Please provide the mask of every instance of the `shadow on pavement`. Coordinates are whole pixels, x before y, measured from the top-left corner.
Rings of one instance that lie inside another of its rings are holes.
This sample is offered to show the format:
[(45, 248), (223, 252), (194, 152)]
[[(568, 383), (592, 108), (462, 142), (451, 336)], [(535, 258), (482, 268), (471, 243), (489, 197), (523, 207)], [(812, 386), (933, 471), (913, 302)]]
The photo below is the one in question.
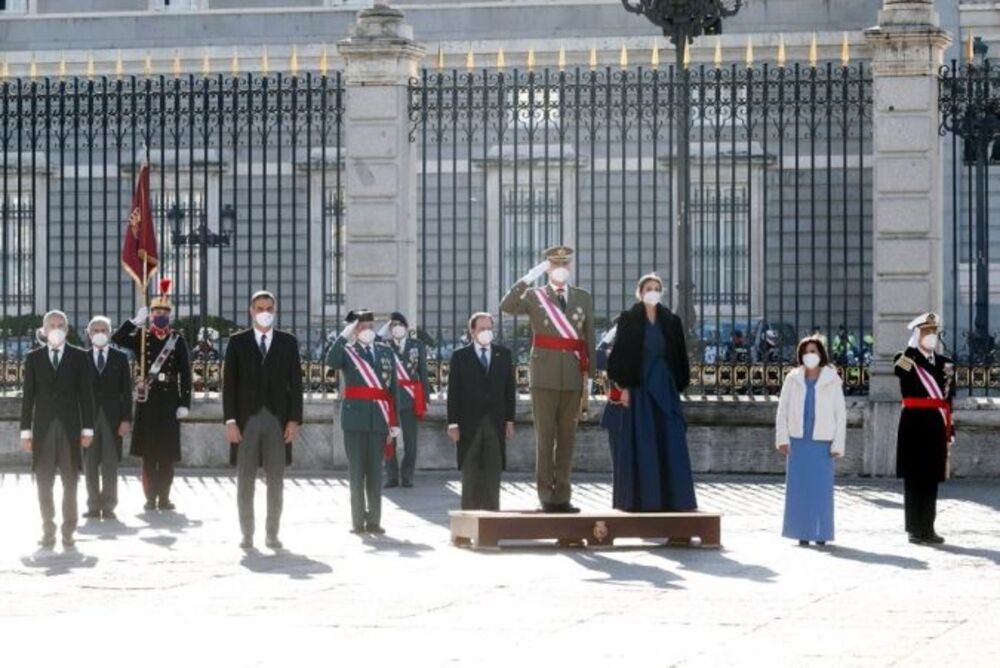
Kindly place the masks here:
[(240, 562), (241, 566), (252, 572), (261, 574), (284, 575), (295, 580), (311, 580), (314, 576), (332, 573), (332, 569), (328, 564), (285, 550), (278, 550), (271, 554), (263, 553), (255, 549), (251, 549), (243, 557)]
[(146, 523), (148, 528), (157, 529), (164, 529), (172, 533), (182, 533), (190, 529), (196, 529), (202, 526), (203, 522), (200, 520), (191, 520), (185, 514), (173, 511), (168, 512), (146, 511), (137, 515), (136, 518)]
[(614, 559), (594, 550), (583, 549), (573, 552), (562, 551), (561, 555), (594, 572), (605, 574), (604, 578), (589, 580), (590, 582), (621, 585), (638, 584), (647, 585), (660, 589), (682, 589), (680, 585), (673, 583), (684, 580), (681, 576), (662, 568), (641, 564), (627, 563)]
[(400, 557), (415, 558), (420, 557), (423, 552), (433, 551), (433, 547), (420, 543), (415, 543), (408, 541), (394, 538), (388, 535), (384, 535), (378, 536), (366, 534), (361, 537), (362, 543), (371, 549), (367, 551), (374, 553), (393, 553)]
[(890, 566), (902, 569), (913, 570), (924, 570), (928, 568), (928, 564), (924, 561), (909, 557), (898, 555), (866, 551), (841, 545), (829, 545), (817, 550), (825, 554), (836, 558), (876, 565)]
[(742, 562), (729, 557), (726, 550), (687, 548), (674, 548), (663, 546), (651, 552), (658, 556), (675, 562), (687, 570), (717, 577), (744, 579), (762, 583), (773, 583), (778, 574), (773, 570), (764, 566)]
[(39, 550), (30, 556), (23, 557), (21, 561), (23, 565), (29, 568), (42, 570), (45, 576), (58, 576), (68, 574), (76, 570), (93, 568), (98, 562), (97, 557), (84, 555), (75, 549), (71, 548), (60, 552), (49, 550)]
[(82, 536), (90, 536), (95, 537), (99, 540), (115, 540), (120, 536), (132, 536), (138, 533), (139, 529), (135, 527), (129, 526), (116, 519), (117, 520), (89, 520), (78, 527), (77, 533)]
[(970, 548), (952, 544), (945, 544), (937, 546), (932, 546), (932, 549), (960, 556), (966, 556), (991, 561), (995, 564), (1000, 565), (1000, 551), (981, 548)]

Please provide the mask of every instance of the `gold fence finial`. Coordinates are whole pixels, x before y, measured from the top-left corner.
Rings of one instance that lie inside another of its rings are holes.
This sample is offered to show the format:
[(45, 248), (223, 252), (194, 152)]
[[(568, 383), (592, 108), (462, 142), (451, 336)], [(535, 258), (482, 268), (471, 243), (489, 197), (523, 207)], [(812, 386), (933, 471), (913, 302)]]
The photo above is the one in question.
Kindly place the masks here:
[(752, 40), (752, 36), (748, 35), (747, 39), (747, 43), (745, 57), (745, 64), (747, 68), (753, 67), (754, 61), (754, 52)]
[(777, 54), (777, 64), (779, 68), (785, 68), (787, 60), (786, 47), (783, 33), (779, 35), (779, 42)]
[(261, 73), (265, 76), (269, 74), (269, 61), (268, 50), (266, 46), (263, 47), (261, 62)]
[(621, 49), (620, 56), (620, 67), (624, 70), (628, 68), (628, 53), (627, 48), (625, 44), (623, 44)]
[(564, 46), (560, 46), (558, 57), (558, 68), (561, 73), (565, 70), (566, 62), (566, 54)]
[(181, 75), (182, 66), (181, 63), (180, 54), (178, 50), (174, 50), (174, 55), (172, 69), (174, 78), (180, 79)]
[(841, 51), (841, 63), (843, 67), (848, 67), (851, 58), (850, 53), (850, 44), (848, 34), (846, 31), (843, 34), (843, 39)]
[(722, 50), (721, 37), (716, 36), (716, 39), (714, 53), (714, 65), (716, 69), (721, 69), (722, 63)]
[(325, 44), (322, 49), (321, 55), (319, 63), (319, 69), (321, 76), (325, 77), (328, 75), (329, 63), (328, 54), (328, 50)]
[(293, 45), (290, 57), (289, 64), (289, 68), (290, 72), (293, 77), (297, 77), (299, 72), (299, 61), (297, 47), (296, 45)]
[(682, 61), (682, 65), (684, 70), (689, 69), (691, 62), (690, 42), (685, 42)]
[(590, 50), (589, 59), (589, 66), (591, 70), (596, 70), (598, 65), (596, 46), (592, 46)]
[(466, 69), (470, 71), (475, 70), (475, 58), (473, 48), (471, 42), (470, 42), (468, 50), (466, 57)]
[(818, 61), (818, 49), (817, 36), (815, 32), (814, 32), (811, 37), (809, 52), (809, 62), (811, 67), (816, 68)]
[(533, 47), (529, 47), (529, 50), (527, 56), (527, 71), (530, 73), (534, 71), (535, 65), (535, 53)]
[(117, 54), (115, 66), (115, 75), (116, 79), (120, 80), (124, 75), (124, 66), (122, 52), (119, 48)]
[(152, 67), (152, 62), (150, 53), (146, 50), (144, 61), (144, 74), (146, 78), (151, 77), (153, 68)]
[(497, 69), (506, 69), (506, 64), (504, 51), (502, 47), (500, 47), (497, 52), (496, 65)]

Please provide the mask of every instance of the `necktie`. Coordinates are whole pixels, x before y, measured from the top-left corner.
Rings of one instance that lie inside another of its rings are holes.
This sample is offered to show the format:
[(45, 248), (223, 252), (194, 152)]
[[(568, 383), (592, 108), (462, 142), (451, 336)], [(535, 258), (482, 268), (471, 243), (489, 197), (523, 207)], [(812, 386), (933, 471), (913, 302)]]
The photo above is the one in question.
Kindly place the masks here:
[(260, 345), (260, 351), (262, 358), (266, 356), (267, 352), (267, 335), (265, 334), (261, 336)]
[(483, 346), (480, 353), (480, 361), (482, 366), (485, 371), (489, 371), (489, 361), (487, 355), (487, 349)]
[(374, 362), (374, 358), (372, 349), (368, 346), (363, 346), (363, 355), (365, 359), (370, 365), (374, 367), (375, 363)]
[(99, 372), (103, 372), (105, 365), (105, 360), (104, 353), (103, 349), (99, 351), (97, 362), (97, 368)]
[(562, 310), (565, 311), (567, 305), (564, 288), (557, 291), (557, 298), (559, 303)]
[(54, 349), (52, 357), (52, 365), (54, 369), (58, 369), (59, 363), (59, 353), (58, 349)]

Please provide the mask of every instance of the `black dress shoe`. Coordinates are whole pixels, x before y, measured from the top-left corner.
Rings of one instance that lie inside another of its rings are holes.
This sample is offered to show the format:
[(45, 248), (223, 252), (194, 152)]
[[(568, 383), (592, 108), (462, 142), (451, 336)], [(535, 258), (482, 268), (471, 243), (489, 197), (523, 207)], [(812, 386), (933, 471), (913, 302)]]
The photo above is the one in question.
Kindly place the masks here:
[(924, 541), (929, 544), (933, 544), (938, 545), (945, 543), (945, 539), (939, 535), (932, 531), (931, 533), (924, 536)]
[(353, 527), (350, 529), (350, 533), (353, 534), (357, 535), (365, 533), (364, 529), (362, 528), (357, 527)]
[(809, 543), (809, 541), (805, 540), (799, 540), (798, 542), (798, 546), (803, 547), (808, 547)]
[(86, 519), (101, 519), (101, 512), (98, 510), (91, 510), (82, 514), (82, 517)]
[(816, 541), (816, 545), (821, 547), (826, 545), (826, 541)]
[(156, 510), (156, 504), (155, 500), (147, 500), (143, 507), (145, 511), (152, 511)]
[(161, 500), (158, 506), (160, 510), (165, 511), (172, 511), (176, 509), (176, 505), (168, 500)]
[(391, 479), (385, 481), (384, 486), (386, 489), (399, 487), (399, 481), (397, 480), (391, 480)]
[(412, 481), (405, 481), (401, 484), (403, 488), (413, 488), (413, 486), (414, 486)]
[(244, 536), (240, 543), (239, 547), (244, 550), (249, 550), (253, 549), (253, 540), (251, 536)]
[(909, 542), (915, 544), (923, 544), (926, 542), (923, 537), (916, 534), (910, 533), (908, 537)]
[(107, 511), (102, 511), (102, 516), (104, 520), (108, 520), (112, 521), (117, 520), (117, 516), (114, 512), (110, 510), (105, 510)]
[(42, 548), (48, 550), (54, 548), (56, 540), (54, 535), (45, 535), (38, 541), (38, 545)]
[(278, 550), (283, 548), (283, 545), (276, 535), (274, 536), (267, 536), (265, 542), (265, 546), (270, 549)]
[(378, 525), (373, 525), (375, 526), (370, 526), (366, 528), (367, 533), (377, 535), (382, 535), (386, 533), (384, 528)]
[(553, 504), (553, 508), (552, 512), (564, 514), (570, 514), (579, 513), (580, 509), (574, 506), (568, 502), (558, 504)]

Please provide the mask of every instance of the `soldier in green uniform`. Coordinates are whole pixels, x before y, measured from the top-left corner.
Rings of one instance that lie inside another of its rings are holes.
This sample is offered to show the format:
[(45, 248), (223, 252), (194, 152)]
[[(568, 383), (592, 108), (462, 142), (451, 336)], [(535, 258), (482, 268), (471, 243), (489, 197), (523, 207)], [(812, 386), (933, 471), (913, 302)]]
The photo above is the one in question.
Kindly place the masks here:
[(381, 466), (387, 449), (400, 432), (396, 415), (399, 397), (394, 354), (388, 346), (375, 340), (374, 317), (371, 311), (359, 310), (348, 313), (347, 324), (334, 342), (328, 357), (328, 364), (333, 370), (341, 372), (341, 422), (349, 468), (352, 522), (352, 533), (384, 534), (381, 525), (381, 495), (382, 485)]
[(391, 455), (387, 458), (385, 466), (385, 488), (397, 487), (401, 483), (404, 488), (413, 487), (418, 441), (418, 421), (425, 416), (430, 389), (427, 364), (427, 353), (425, 344), (410, 333), (407, 320), (401, 312), (394, 312), (384, 329), (382, 338), (397, 357), (397, 381), (400, 387), (399, 394), (400, 402), (398, 414), (402, 436), (401, 444), (399, 438)]
[[(594, 355), (593, 299), (589, 293), (569, 284), (573, 250), (560, 244), (544, 251), (544, 260), (514, 285), (501, 301), (500, 309), (511, 315), (528, 315), (533, 335), (530, 368), (530, 388), (535, 426), (537, 489), (542, 508), (545, 512), (579, 512), (570, 502), (571, 495), (570, 476), (577, 423), (592, 371), (590, 361)], [(543, 288), (533, 288), (532, 284), (546, 272), (550, 282)]]

